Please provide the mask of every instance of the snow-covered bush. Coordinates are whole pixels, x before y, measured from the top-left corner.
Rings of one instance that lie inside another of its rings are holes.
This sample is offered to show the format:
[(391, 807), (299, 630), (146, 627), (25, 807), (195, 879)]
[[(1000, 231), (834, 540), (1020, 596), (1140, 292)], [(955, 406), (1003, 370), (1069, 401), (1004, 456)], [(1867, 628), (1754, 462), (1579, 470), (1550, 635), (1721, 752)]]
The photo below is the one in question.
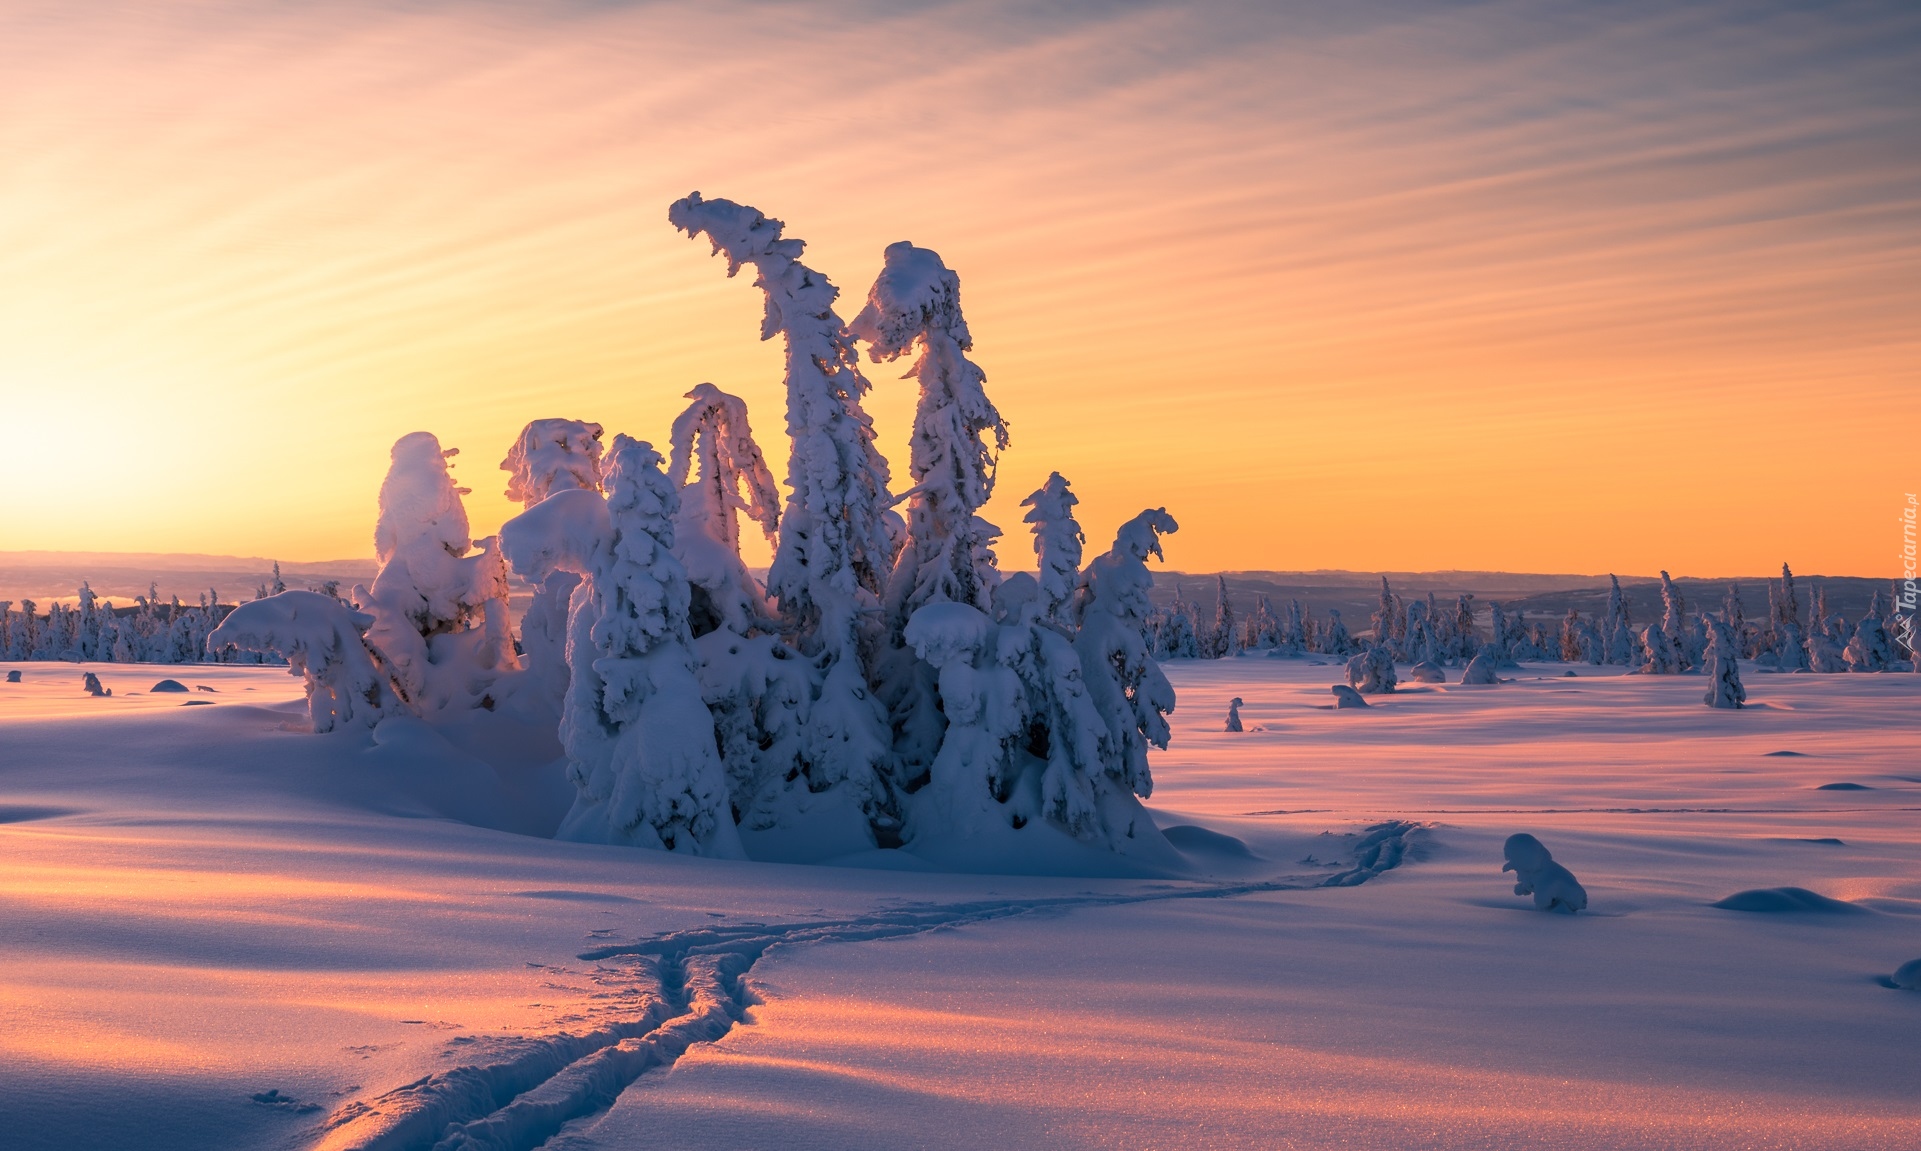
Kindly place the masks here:
[(1334, 709), (1366, 708), (1370, 706), (1362, 695), (1353, 688), (1345, 684), (1333, 684), (1330, 689), (1335, 700)]
[(1346, 665), (1347, 684), (1362, 695), (1391, 693), (1396, 689), (1397, 679), (1392, 655), (1385, 644), (1375, 642), (1351, 658)]
[(1459, 683), (1466, 685), (1493, 685), (1499, 683), (1497, 654), (1492, 646), (1484, 647), (1471, 658), (1463, 671)]
[(1504, 845), (1505, 863), (1501, 871), (1515, 873), (1516, 881), (1514, 891), (1515, 895), (1531, 895), (1537, 909), (1571, 915), (1588, 907), (1587, 893), (1569, 870), (1554, 860), (1546, 847), (1533, 835), (1522, 833), (1508, 837)]
[(1225, 726), (1225, 732), (1243, 732), (1243, 725), (1240, 717), (1239, 710), (1243, 705), (1243, 700), (1239, 697), (1235, 697), (1230, 700)]
[(502, 527), (502, 538), (516, 568), (535, 580), (568, 569), (584, 578), (572, 601), (568, 655), (572, 674), (560, 733), (578, 798), (560, 826), (560, 838), (658, 848), (683, 853), (729, 857), (744, 856), (729, 801), (727, 775), (717, 751), (714, 722), (700, 694), (688, 623), (689, 585), (672, 549), (678, 495), (650, 444), (616, 435), (606, 471), (607, 498), (585, 489), (556, 492)]
[(889, 473), (860, 400), (867, 390), (852, 338), (833, 308), (839, 289), (799, 260), (805, 243), (782, 237), (783, 224), (747, 206), (694, 193), (669, 207), (669, 221), (690, 236), (706, 235), (716, 252), (726, 257), (730, 277), (751, 264), (766, 301), (761, 338), (784, 337), (789, 455), (787, 504), (779, 520), (779, 542), (767, 579), (786, 633), (816, 668), (812, 702), (804, 724), (798, 765), (811, 792), (845, 787), (883, 841), (899, 834), (904, 780), (898, 780), (888, 713), (871, 690), (868, 655), (885, 645), (881, 593), (903, 543), (897, 517), (889, 515)]
[(384, 655), (404, 698), (428, 714), (442, 709), (492, 705), (486, 693), (498, 676), (517, 667), (510, 629), (507, 570), (493, 539), (482, 539), (475, 555), (462, 498), (467, 490), (455, 485), (447, 461), (458, 449), (443, 450), (433, 434), (418, 431), (402, 437), (392, 448), (390, 469), (381, 489), (374, 550), (381, 567), (370, 588), (354, 588), (355, 607), (374, 618), (366, 638)]
[(313, 731), (322, 734), (350, 724), (370, 728), (388, 716), (410, 714), (414, 711), (396, 684), (394, 671), (381, 651), (367, 643), (366, 634), (374, 619), (330, 597), (307, 591), (291, 590), (236, 607), (208, 639), (213, 646), (279, 654), (287, 659), (291, 673), (303, 677)]
[(1446, 683), (1445, 671), (1438, 662), (1431, 660), (1425, 660), (1414, 664), (1410, 667), (1409, 678), (1412, 682), (1425, 683)]
[(82, 689), (90, 695), (96, 697), (109, 697), (112, 693), (111, 689), (104, 688), (96, 673), (90, 671), (83, 673)]

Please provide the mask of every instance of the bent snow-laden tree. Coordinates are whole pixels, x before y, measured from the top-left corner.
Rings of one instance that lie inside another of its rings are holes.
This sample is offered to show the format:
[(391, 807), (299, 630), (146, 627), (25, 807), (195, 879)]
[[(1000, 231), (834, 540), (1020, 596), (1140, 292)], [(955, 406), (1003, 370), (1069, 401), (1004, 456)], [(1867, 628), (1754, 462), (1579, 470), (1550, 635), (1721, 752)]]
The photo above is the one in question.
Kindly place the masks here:
[(443, 450), (433, 434), (419, 431), (402, 437), (393, 447), (391, 467), (381, 489), (374, 548), (381, 567), (371, 587), (354, 588), (355, 605), (375, 619), (367, 639), (386, 656), (405, 698), (427, 712), (450, 707), (492, 706), (486, 692), (500, 674), (518, 667), (509, 630), (507, 571), (492, 539), (482, 539), (475, 555), (461, 498), (468, 490), (455, 485), (447, 461), (458, 449)]
[(739, 515), (744, 514), (772, 541), (778, 529), (779, 495), (763, 455), (752, 434), (744, 401), (704, 381), (686, 395), (692, 402), (672, 424), (669, 479), (679, 489), (680, 507), (676, 522), (674, 553), (685, 569), (692, 588), (691, 626), (696, 638), (722, 626), (741, 636), (774, 627), (764, 592), (741, 559)]
[(890, 362), (917, 348), (919, 355), (903, 377), (917, 380), (920, 390), (910, 444), (907, 534), (884, 595), (885, 643), (874, 676), (889, 714), (902, 773), (912, 783), (928, 769), (941, 741), (944, 722), (931, 665), (905, 647), (905, 624), (920, 608), (934, 602), (962, 603), (986, 614), (999, 574), (992, 546), (1000, 531), (976, 514), (992, 493), (996, 460), (1009, 441), (1006, 425), (984, 391), (985, 373), (964, 354), (974, 345), (961, 309), (959, 277), (933, 252), (904, 241), (889, 245), (865, 305), (849, 326), (850, 335), (868, 344), (873, 362)]
[(237, 606), (208, 638), (211, 645), (281, 655), (287, 659), (292, 673), (303, 677), (313, 729), (318, 734), (353, 725), (370, 728), (388, 716), (413, 713), (382, 653), (367, 643), (364, 635), (374, 623), (373, 616), (351, 609), (331, 596), (292, 590)]
[(688, 854), (744, 857), (728, 799), (726, 775), (716, 748), (714, 723), (700, 693), (688, 624), (689, 585), (671, 550), (678, 497), (651, 445), (616, 435), (606, 475), (607, 498), (581, 488), (556, 493), (503, 526), (502, 537), (516, 569), (535, 579), (565, 569), (584, 578), (572, 601), (568, 654), (572, 675), (560, 732), (578, 797), (560, 827), (560, 838), (660, 848)]
[(782, 625), (802, 654), (818, 662), (818, 680), (806, 719), (800, 769), (811, 792), (845, 787), (882, 842), (898, 834), (901, 799), (888, 715), (870, 689), (869, 660), (880, 639), (877, 630), (884, 582), (900, 549), (897, 528), (888, 514), (888, 467), (875, 447), (872, 425), (859, 402), (869, 386), (860, 373), (855, 347), (833, 307), (839, 291), (824, 276), (798, 261), (805, 243), (782, 237), (783, 224), (747, 206), (694, 193), (669, 207), (669, 221), (691, 236), (706, 235), (716, 253), (726, 256), (730, 276), (751, 265), (766, 299), (761, 338), (784, 337), (790, 487), (768, 583), (780, 609)]
[[(602, 479), (603, 430), (601, 424), (560, 418), (534, 419), (523, 429), (500, 466), (511, 474), (505, 494), (529, 509), (557, 491), (580, 490), (599, 493)], [(566, 632), (570, 596), (581, 578), (571, 571), (555, 571), (537, 583), (533, 598), (521, 621), (521, 648), (530, 674), (538, 678), (549, 704), (557, 710), (562, 705), (567, 687)]]

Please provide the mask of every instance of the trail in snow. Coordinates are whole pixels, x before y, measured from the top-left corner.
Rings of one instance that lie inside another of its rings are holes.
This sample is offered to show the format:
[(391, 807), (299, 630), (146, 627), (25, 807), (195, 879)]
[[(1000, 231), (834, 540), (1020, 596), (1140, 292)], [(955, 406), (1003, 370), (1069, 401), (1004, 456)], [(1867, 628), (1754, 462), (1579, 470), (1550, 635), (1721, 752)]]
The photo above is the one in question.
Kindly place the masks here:
[(525, 1151), (545, 1145), (568, 1123), (603, 1112), (625, 1088), (650, 1070), (671, 1065), (690, 1045), (726, 1036), (753, 1002), (743, 978), (774, 948), (897, 938), (1041, 912), (1187, 899), (1220, 899), (1277, 891), (1358, 885), (1401, 864), (1425, 824), (1392, 819), (1367, 828), (1353, 846), (1348, 867), (1332, 875), (1218, 885), (1164, 888), (1121, 894), (998, 900), (946, 905), (914, 904), (840, 920), (708, 926), (585, 950), (579, 958), (595, 962), (602, 1003), (591, 1031), (487, 1041), (488, 1058), (429, 1076), (365, 1103), (349, 1103), (329, 1117), (316, 1135), (315, 1151)]

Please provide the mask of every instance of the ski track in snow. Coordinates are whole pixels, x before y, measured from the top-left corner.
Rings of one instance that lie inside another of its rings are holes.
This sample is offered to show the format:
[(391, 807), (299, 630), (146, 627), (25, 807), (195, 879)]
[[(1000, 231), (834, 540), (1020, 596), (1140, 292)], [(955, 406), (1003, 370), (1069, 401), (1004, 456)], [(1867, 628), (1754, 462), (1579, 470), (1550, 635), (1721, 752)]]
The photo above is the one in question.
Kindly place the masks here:
[(568, 1124), (604, 1112), (625, 1088), (651, 1070), (672, 1065), (693, 1043), (717, 1041), (732, 1030), (755, 1000), (743, 980), (761, 958), (778, 947), (899, 938), (1041, 912), (1188, 899), (1222, 899), (1269, 892), (1358, 885), (1401, 864), (1425, 824), (1391, 819), (1368, 827), (1353, 846), (1351, 865), (1334, 875), (1147, 890), (1134, 893), (998, 900), (942, 905), (916, 903), (841, 920), (705, 926), (586, 950), (578, 958), (596, 963), (595, 978), (607, 1003), (591, 1032), (483, 1040), (490, 1058), (433, 1074), (367, 1102), (348, 1103), (328, 1118), (316, 1135), (315, 1151), (525, 1151), (544, 1146)]

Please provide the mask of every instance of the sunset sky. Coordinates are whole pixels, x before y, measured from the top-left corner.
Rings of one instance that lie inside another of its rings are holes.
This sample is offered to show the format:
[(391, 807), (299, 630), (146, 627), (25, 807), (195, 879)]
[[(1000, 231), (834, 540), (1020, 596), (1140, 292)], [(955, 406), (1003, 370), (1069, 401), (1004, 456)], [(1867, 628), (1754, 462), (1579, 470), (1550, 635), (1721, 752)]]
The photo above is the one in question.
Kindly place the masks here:
[[(0, 3), (0, 549), (197, 551), (309, 560), (370, 554), (375, 495), (395, 438), (424, 428), (455, 447), (477, 535), (511, 515), (498, 462), (527, 419), (572, 416), (660, 443), (685, 391), (704, 379), (745, 396), (778, 475), (785, 459), (778, 345), (758, 343), (760, 294), (666, 222), (667, 204), (690, 191), (742, 200), (784, 220), (855, 313), (891, 240), (932, 246), (960, 273), (978, 361), (1014, 436), (988, 516), (1004, 528), (1007, 566), (1032, 566), (1018, 502), (1054, 469), (1073, 481), (1092, 546), (1141, 507), (1164, 505), (1182, 522), (1168, 559), (1181, 569), (1444, 568), (1739, 575), (1778, 569), (1893, 576), (1900, 506), (1921, 473), (1921, 8), (1912, 4), (1162, 3), (238, 3)], [(876, 364), (871, 409), (903, 490), (913, 383)]]

